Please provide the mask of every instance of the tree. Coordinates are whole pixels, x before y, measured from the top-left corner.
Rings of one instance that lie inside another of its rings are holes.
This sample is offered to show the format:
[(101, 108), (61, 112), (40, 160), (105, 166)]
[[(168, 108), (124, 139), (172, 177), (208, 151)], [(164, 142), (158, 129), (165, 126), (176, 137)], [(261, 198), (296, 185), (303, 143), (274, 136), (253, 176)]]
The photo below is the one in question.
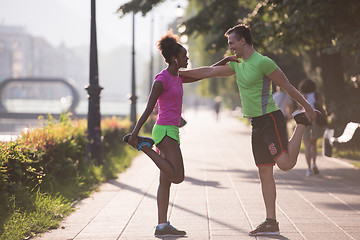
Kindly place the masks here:
[(126, 14), (130, 12), (139, 13), (137, 12), (142, 12), (143, 16), (144, 16), (155, 6), (160, 3), (166, 1), (164, 0), (145, 0), (147, 1), (139, 0), (132, 0), (120, 6), (118, 10), (116, 11), (121, 15), (119, 16), (123, 16)]
[[(225, 8), (219, 9), (220, 1), (211, 2), (207, 1), (189, 1), (188, 10), (186, 15), (188, 20), (185, 20), (186, 29), (185, 34), (192, 36), (189, 40), (190, 51), (189, 53), (193, 66), (196, 67), (207, 65), (211, 65), (223, 57), (226, 52), (227, 46), (227, 42), (225, 37), (223, 34), (228, 28), (223, 28), (221, 33), (213, 31), (212, 27), (215, 23), (219, 29), (221, 25), (232, 26), (233, 24), (230, 20), (236, 21), (240, 15), (247, 16), (243, 13), (244, 9), (237, 11), (238, 16), (236, 16), (233, 9), (228, 6)], [(236, 82), (232, 76), (231, 80), (225, 80), (228, 78), (211, 78), (205, 81), (201, 81), (198, 87), (198, 91), (202, 96), (214, 98), (215, 96), (220, 95), (223, 97), (223, 103), (230, 108), (234, 108), (240, 105), (240, 100), (236, 83)], [(216, 22), (216, 15), (228, 15), (229, 18), (222, 17), (223, 21), (219, 22)], [(210, 12), (206, 12), (206, 8), (210, 10)], [(198, 29), (205, 30), (207, 31), (198, 31)]]
[[(227, 48), (227, 41), (224, 35), (226, 30), (236, 24), (238, 19), (246, 16), (252, 10), (241, 6), (246, 6), (252, 2), (251, 0), (228, 0), (226, 4), (219, 0), (211, 1), (200, 0), (196, 1), (189, 1), (188, 7), (186, 13), (183, 24), (186, 25), (186, 31), (182, 33), (190, 36), (188, 44), (191, 50), (189, 54), (194, 67), (208, 65), (210, 65), (222, 58)], [(213, 78), (208, 80), (199, 82), (198, 91), (202, 96), (209, 97), (213, 97), (217, 95), (223, 95), (224, 103), (231, 107), (238, 106), (240, 101), (235, 80), (225, 81), (221, 79)], [(150, 11), (152, 7), (164, 1), (139, 1), (135, 0), (122, 5), (118, 10), (121, 16), (131, 11), (140, 12), (144, 15)]]
[[(298, 0), (266, 0), (257, 6), (253, 12), (244, 21), (252, 26), (257, 37), (261, 38), (261, 44), (267, 46), (271, 44), (279, 50), (285, 48), (299, 55), (306, 55), (311, 56), (312, 64), (320, 67), (321, 71), (322, 86), (328, 111), (334, 114), (341, 121), (360, 120), (360, 110), (358, 104), (350, 104), (354, 102), (359, 102), (359, 88), (350, 79), (351, 76), (359, 75), (360, 33), (360, 21), (358, 17), (360, 10), (360, 1), (344, 0), (345, 1), (327, 0), (308, 1)], [(344, 66), (344, 59), (348, 64)], [(355, 81), (359, 81), (358, 76)]]
[[(197, 3), (198, 9), (188, 9), (187, 20), (183, 22), (187, 28), (185, 33), (194, 38), (201, 36), (207, 36), (201, 40), (206, 42), (205, 49), (213, 52), (224, 51), (227, 44), (223, 36), (224, 31), (230, 27), (242, 22), (250, 25), (254, 35), (254, 45), (264, 53), (273, 53), (279, 64), (294, 61), (300, 74), (297, 74), (295, 68), (293, 76), (303, 75), (303, 68), (307, 71), (307, 75), (311, 74), (321, 82), (327, 109), (334, 116), (334, 121), (344, 122), (349, 120), (360, 121), (360, 107), (358, 103), (360, 99), (360, 90), (358, 86), (360, 82), (360, 20), (358, 16), (360, 9), (360, 1), (352, 0), (265, 0), (261, 1), (251, 0), (230, 0), (226, 1), (216, 0), (209, 1), (201, 0), (192, 0), (189, 5)], [(165, 0), (156, 0), (148, 1), (134, 0), (119, 7), (120, 14), (125, 14), (130, 11), (141, 11), (144, 15), (154, 6)], [(289, 76), (288, 70), (283, 69), (285, 73)]]
[[(225, 3), (221, 0), (214, 0), (210, 1), (204, 0), (189, 1), (189, 3), (186, 19), (183, 24), (186, 24), (186, 30), (183, 34), (195, 36), (199, 34), (208, 34), (213, 35), (211, 43), (206, 47), (209, 49), (213, 48), (218, 49), (225, 47), (227, 43), (223, 35), (227, 29), (237, 24), (239, 19), (245, 18), (252, 10), (256, 5), (256, 1), (252, 0), (227, 0)], [(155, 6), (165, 1), (166, 0), (153, 0), (147, 1), (137, 0), (133, 0), (120, 6), (118, 10), (120, 17), (130, 12), (140, 12), (145, 15)]]

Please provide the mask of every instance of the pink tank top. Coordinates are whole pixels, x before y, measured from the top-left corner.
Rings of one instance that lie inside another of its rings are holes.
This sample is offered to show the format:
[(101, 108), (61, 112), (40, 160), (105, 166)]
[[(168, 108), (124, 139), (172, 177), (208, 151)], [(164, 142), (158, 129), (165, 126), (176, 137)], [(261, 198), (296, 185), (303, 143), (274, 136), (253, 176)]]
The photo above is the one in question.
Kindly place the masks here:
[(182, 108), (183, 89), (182, 84), (183, 76), (174, 76), (169, 73), (165, 68), (156, 76), (154, 82), (158, 81), (162, 82), (163, 90), (158, 99), (158, 103), (159, 109), (156, 124), (161, 125), (169, 125), (180, 126), (180, 120)]

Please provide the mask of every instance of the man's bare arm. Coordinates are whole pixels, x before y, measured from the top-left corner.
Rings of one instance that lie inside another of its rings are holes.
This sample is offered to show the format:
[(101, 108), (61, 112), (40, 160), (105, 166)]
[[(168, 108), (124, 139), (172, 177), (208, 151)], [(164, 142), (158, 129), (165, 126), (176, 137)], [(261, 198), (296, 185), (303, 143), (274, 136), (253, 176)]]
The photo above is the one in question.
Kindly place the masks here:
[(224, 58), (218, 62), (210, 66), (213, 66), (211, 67), (216, 66), (221, 66), (226, 64), (231, 61), (234, 61), (239, 63), (240, 61), (237, 56), (233, 55), (234, 56), (229, 56)]
[(279, 67), (275, 71), (268, 76), (270, 79), (272, 81), (281, 88), (294, 100), (304, 107), (307, 116), (312, 123), (316, 119), (316, 114), (309, 103), (308, 102), (303, 96), (289, 81), (285, 75)]
[(227, 65), (220, 65), (222, 66), (218, 66), (202, 67), (189, 70), (185, 70), (179, 71), (179, 74), (185, 77), (196, 79), (201, 79), (215, 77), (225, 77), (234, 75), (236, 73)]

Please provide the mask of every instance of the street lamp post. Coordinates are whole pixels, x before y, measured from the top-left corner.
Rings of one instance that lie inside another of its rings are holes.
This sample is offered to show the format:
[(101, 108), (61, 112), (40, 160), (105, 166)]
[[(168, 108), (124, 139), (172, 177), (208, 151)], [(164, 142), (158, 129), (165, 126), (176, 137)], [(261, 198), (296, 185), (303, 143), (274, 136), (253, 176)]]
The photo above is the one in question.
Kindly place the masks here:
[(132, 124), (132, 130), (135, 126), (136, 122), (136, 104), (137, 100), (136, 91), (135, 70), (135, 13), (133, 13), (132, 18), (132, 78), (131, 91), (131, 95), (130, 99), (131, 103), (130, 116)]
[(153, 81), (153, 46), (153, 40), (154, 22), (154, 15), (152, 11), (151, 16), (151, 21), (150, 26), (151, 24), (150, 31), (150, 61), (149, 78), (149, 92), (151, 92), (152, 85)]
[(88, 141), (86, 147), (86, 159), (89, 163), (90, 158), (96, 160), (97, 164), (103, 164), (102, 153), (101, 131), (100, 120), (101, 122), (100, 110), (100, 93), (103, 88), (99, 86), (98, 77), (98, 67), (97, 48), (96, 25), (96, 21), (95, 0), (91, 0), (91, 28), (90, 51), (90, 68), (89, 85), (85, 88), (88, 93), (89, 104), (88, 111), (88, 128), (87, 133)]

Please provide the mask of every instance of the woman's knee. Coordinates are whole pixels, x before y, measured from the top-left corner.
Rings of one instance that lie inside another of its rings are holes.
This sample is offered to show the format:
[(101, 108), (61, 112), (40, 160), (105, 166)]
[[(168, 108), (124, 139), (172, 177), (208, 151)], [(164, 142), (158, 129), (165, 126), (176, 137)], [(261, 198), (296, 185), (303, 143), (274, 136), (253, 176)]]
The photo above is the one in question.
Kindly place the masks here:
[(184, 181), (185, 178), (184, 169), (182, 168), (178, 169), (177, 169), (174, 176), (171, 180), (172, 183), (177, 184), (178, 184)]
[(180, 175), (175, 177), (173, 181), (171, 181), (175, 184), (178, 184), (183, 182), (185, 178), (184, 174), (182, 174)]
[(174, 176), (174, 177), (165, 181), (160, 179), (160, 185), (166, 187), (170, 187), (171, 183), (175, 184), (179, 184), (183, 182), (185, 178), (184, 176)]
[(184, 181), (185, 177), (183, 168), (182, 170), (179, 171), (179, 170), (175, 172), (176, 173), (172, 176), (168, 176), (163, 173), (162, 173), (160, 178), (159, 181), (160, 185), (168, 187), (166, 186), (169, 186), (170, 188), (171, 183), (178, 184)]

